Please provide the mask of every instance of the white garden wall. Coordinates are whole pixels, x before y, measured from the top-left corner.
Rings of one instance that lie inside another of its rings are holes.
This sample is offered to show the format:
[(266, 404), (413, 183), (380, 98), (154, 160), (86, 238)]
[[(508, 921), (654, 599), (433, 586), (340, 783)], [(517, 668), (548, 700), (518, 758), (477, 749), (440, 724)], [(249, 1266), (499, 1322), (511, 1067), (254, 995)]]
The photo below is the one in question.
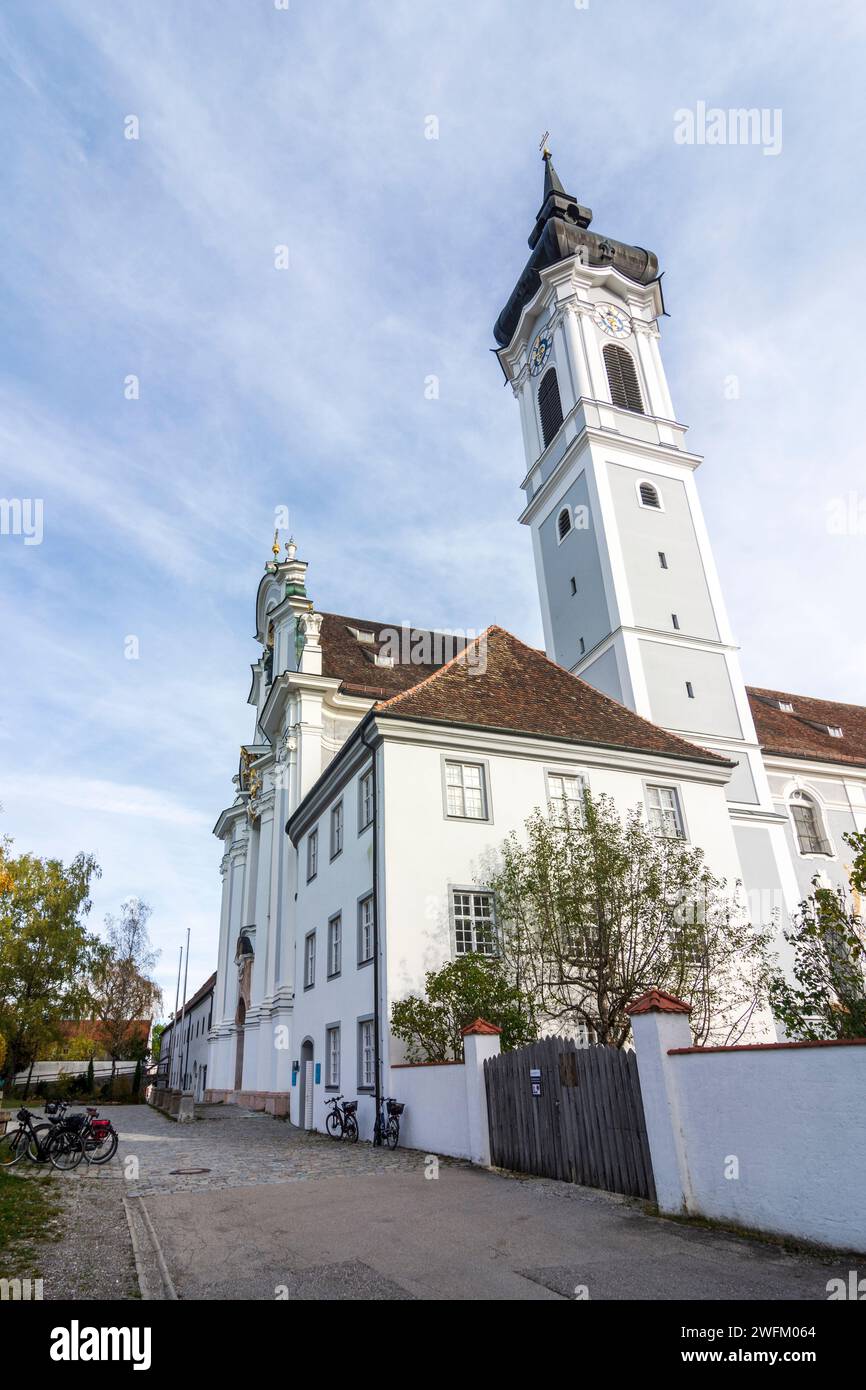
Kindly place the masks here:
[(659, 1205), (662, 1210), (697, 1215), (831, 1246), (866, 1251), (866, 1039), (850, 1043), (776, 1044), (726, 1048), (692, 1048), (687, 1011), (668, 1012), (664, 1005), (631, 1016)]
[(391, 1067), (391, 1083), (394, 1096), (407, 1105), (401, 1121), (401, 1144), (424, 1152), (468, 1159), (473, 1162), (490, 1166), (489, 1128), (483, 1068), (484, 1060), (499, 1053), (499, 1037), (491, 1033), (475, 1033), (470, 1030), (464, 1036), (464, 1062), (402, 1064)]

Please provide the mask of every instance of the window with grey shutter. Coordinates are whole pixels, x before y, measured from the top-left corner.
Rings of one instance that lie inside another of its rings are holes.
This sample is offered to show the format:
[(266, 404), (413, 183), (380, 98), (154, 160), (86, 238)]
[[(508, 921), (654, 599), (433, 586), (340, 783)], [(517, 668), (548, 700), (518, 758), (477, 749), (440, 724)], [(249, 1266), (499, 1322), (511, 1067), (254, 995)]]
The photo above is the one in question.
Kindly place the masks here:
[(548, 446), (554, 438), (563, 422), (563, 415), (555, 368), (550, 368), (543, 377), (538, 391), (538, 404), (541, 423), (544, 447)]
[(644, 409), (634, 361), (630, 353), (618, 344), (609, 344), (602, 350), (607, 374), (612, 403), (616, 406), (643, 414)]

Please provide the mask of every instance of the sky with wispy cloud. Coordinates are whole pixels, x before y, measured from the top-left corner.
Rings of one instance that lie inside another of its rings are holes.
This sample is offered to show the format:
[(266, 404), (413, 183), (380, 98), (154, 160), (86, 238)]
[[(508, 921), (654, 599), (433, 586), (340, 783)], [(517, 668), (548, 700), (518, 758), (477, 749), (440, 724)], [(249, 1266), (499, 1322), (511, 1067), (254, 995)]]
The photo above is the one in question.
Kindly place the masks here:
[[(452, 0), (218, 0), (7, 0), (0, 13), (0, 306), (0, 496), (43, 500), (42, 544), (1, 534), (0, 830), (41, 855), (94, 851), (104, 869), (94, 897), (93, 925), (131, 893), (150, 900), (166, 1001), (172, 1006), (178, 945), (191, 926), (190, 990), (213, 969), (218, 931), (220, 847), (210, 834), (252, 724), (248, 695), (256, 586), (269, 553), (275, 507), (288, 506), (317, 607), (393, 621), (476, 629), (494, 621), (540, 645), (541, 629), (528, 533), (517, 525), (523, 464), (517, 408), (492, 355), (492, 325), (522, 267), (542, 185), (537, 143), (546, 128), (565, 187), (594, 209), (594, 229), (655, 250), (666, 273), (663, 349), (678, 418), (691, 425), (690, 446), (707, 457), (698, 480), (749, 682), (866, 703), (863, 577), (866, 558), (862, 314), (866, 12), (858, 1), (694, 4), (689, 0), (481, 0), (468, 6)], [(782, 146), (678, 144), (675, 113), (699, 105), (781, 111)], [(275, 268), (275, 246), (288, 247), (288, 269)], [(436, 374), (440, 398), (428, 400), (424, 381)]]

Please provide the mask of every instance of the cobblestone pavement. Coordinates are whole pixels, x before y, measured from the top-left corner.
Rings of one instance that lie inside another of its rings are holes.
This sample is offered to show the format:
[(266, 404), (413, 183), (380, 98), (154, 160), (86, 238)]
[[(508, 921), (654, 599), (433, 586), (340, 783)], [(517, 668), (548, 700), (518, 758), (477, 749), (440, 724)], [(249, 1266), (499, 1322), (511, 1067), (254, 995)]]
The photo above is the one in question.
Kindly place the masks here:
[[(326, 1136), (305, 1132), (265, 1114), (234, 1106), (197, 1105), (195, 1121), (182, 1125), (148, 1106), (115, 1107), (111, 1116), (120, 1136), (118, 1154), (127, 1195), (136, 1196), (310, 1180), (341, 1176), (414, 1171), (423, 1168), (424, 1156), (414, 1151), (374, 1149), (369, 1143), (335, 1142)], [(179, 1173), (184, 1169), (208, 1169), (202, 1173)]]

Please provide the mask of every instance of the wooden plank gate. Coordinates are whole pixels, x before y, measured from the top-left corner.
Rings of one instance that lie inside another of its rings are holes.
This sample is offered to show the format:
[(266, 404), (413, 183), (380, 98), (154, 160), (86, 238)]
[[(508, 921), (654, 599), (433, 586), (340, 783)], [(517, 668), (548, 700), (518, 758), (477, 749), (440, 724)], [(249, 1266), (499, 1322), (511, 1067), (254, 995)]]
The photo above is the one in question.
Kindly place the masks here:
[(550, 1037), (488, 1059), (484, 1065), (490, 1132), (492, 1163), (496, 1166), (654, 1200), (655, 1190), (635, 1053), (603, 1045), (578, 1047), (572, 1039)]

